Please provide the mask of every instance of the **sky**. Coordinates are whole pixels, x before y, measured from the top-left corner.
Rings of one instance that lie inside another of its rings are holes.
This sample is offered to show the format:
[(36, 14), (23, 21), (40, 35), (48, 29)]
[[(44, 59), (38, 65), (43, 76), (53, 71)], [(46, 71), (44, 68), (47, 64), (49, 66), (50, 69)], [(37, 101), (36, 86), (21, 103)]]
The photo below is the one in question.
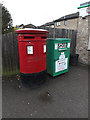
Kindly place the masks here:
[(28, 24), (32, 24), (36, 26), (39, 26), (48, 22), (50, 22), (59, 18), (63, 16), (77, 12), (78, 12), (77, 6), (78, 7), (79, 7), (81, 3), (88, 2), (88, 0), (0, 0), (0, 4), (1, 2), (8, 10), (11, 15), (11, 16), (13, 20), (13, 26), (14, 26), (22, 24), (26, 25)]

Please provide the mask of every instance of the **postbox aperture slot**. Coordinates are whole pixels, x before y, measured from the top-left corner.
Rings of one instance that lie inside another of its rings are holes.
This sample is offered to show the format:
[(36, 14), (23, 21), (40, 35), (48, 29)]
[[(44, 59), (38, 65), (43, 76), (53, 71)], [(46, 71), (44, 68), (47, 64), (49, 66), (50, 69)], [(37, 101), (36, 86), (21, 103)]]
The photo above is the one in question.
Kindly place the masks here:
[(27, 48), (27, 54), (28, 54), (32, 55), (33, 53), (33, 46), (31, 45), (32, 46), (28, 45)]
[(44, 36), (41, 36), (41, 39), (46, 39), (48, 37)]
[(36, 37), (32, 36), (24, 36), (24, 39), (34, 39)]

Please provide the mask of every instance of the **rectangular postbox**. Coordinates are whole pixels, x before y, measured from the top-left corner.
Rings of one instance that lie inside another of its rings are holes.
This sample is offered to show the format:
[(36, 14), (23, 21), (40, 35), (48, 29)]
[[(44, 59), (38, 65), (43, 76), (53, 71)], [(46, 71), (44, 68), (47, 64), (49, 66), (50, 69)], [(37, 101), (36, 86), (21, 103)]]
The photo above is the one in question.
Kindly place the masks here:
[(48, 37), (47, 42), (47, 71), (50, 75), (55, 76), (59, 75), (68, 71), (69, 69), (69, 62), (70, 52), (70, 48), (71, 40), (66, 38), (56, 38), (52, 39), (54, 38), (49, 39)]
[(28, 29), (24, 28), (26, 29), (20, 29), (15, 31), (18, 35), (18, 39), (19, 55), (19, 59), (20, 69), (20, 73), (25, 75), (26, 74), (33, 74), (42, 72), (46, 70), (46, 61), (47, 45), (47, 38), (46, 33), (48, 33), (48, 31), (40, 29)]

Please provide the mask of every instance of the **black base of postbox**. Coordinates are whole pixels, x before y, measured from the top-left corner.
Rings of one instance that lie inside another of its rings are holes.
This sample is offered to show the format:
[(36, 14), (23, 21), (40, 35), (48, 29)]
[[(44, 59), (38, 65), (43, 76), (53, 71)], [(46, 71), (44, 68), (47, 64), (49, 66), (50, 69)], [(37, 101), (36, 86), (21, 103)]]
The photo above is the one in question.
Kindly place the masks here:
[(44, 71), (36, 73), (28, 74), (24, 73), (20, 73), (20, 77), (23, 85), (26, 86), (34, 86), (32, 87), (43, 84), (46, 80), (47, 76), (47, 73), (45, 69)]

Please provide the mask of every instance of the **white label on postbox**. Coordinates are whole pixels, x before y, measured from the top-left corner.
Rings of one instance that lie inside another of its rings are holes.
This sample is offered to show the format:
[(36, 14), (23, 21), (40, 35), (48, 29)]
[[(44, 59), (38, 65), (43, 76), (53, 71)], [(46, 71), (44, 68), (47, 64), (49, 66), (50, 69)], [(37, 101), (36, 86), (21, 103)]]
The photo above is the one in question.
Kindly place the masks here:
[(67, 47), (70, 48), (70, 44), (69, 42)]
[(27, 46), (27, 54), (33, 54), (33, 46)]
[(44, 54), (46, 51), (46, 45), (44, 45)]

